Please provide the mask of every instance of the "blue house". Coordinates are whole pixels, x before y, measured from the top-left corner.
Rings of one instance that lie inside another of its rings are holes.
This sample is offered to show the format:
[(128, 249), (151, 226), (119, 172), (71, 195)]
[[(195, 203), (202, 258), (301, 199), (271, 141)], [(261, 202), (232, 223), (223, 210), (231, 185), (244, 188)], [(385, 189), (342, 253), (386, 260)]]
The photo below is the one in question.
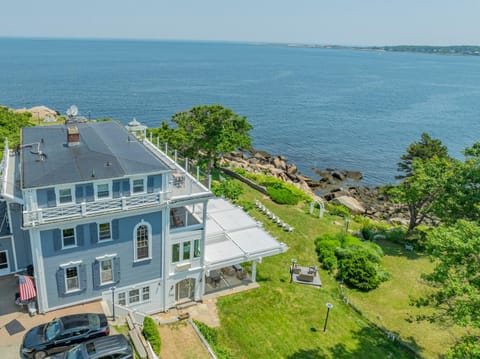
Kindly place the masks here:
[(72, 118), (64, 125), (22, 128), (20, 147), (14, 150), (6, 146), (1, 166), (0, 237), (0, 276), (23, 271), (29, 265), (33, 265), (39, 313), (99, 299), (110, 301), (113, 293), (117, 305), (147, 313), (164, 311), (186, 301), (199, 301), (208, 290), (216, 290), (245, 262), (252, 262), (250, 280), (255, 281), (256, 264), (264, 257), (284, 252), (287, 248), (263, 230), (261, 226), (240, 209), (221, 199), (217, 199), (208, 188), (144, 136), (138, 137), (117, 122), (81, 122)]

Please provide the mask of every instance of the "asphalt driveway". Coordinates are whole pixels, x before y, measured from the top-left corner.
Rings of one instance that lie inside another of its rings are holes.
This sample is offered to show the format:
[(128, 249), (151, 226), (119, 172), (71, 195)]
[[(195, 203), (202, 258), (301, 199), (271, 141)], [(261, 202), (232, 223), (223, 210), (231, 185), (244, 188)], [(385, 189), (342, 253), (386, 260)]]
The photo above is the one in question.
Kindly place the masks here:
[(1, 359), (19, 359), (19, 349), (24, 335), (29, 329), (58, 317), (70, 314), (90, 312), (95, 313), (103, 313), (103, 309), (100, 301), (93, 302), (50, 312), (45, 314), (38, 314), (32, 317), (28, 313), (27, 309), (15, 304), (15, 294), (18, 290), (17, 279), (13, 276), (0, 277), (0, 352)]

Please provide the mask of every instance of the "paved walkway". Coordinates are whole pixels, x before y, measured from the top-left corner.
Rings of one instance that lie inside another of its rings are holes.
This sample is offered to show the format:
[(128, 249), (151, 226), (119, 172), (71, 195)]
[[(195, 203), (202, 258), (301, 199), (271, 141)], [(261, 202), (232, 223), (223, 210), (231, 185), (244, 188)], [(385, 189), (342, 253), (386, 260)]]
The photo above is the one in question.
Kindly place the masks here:
[[(70, 314), (86, 312), (99, 313), (103, 313), (101, 302), (98, 301), (54, 311), (44, 314), (40, 314), (30, 317), (26, 309), (15, 304), (14, 300), (15, 294), (18, 291), (17, 278), (12, 276), (0, 277), (0, 355), (1, 359), (19, 359), (19, 349), (23, 339), (24, 334), (30, 329), (35, 326), (48, 322), (56, 317)], [(24, 329), (19, 332), (12, 335), (7, 331), (6, 325), (16, 320)]]

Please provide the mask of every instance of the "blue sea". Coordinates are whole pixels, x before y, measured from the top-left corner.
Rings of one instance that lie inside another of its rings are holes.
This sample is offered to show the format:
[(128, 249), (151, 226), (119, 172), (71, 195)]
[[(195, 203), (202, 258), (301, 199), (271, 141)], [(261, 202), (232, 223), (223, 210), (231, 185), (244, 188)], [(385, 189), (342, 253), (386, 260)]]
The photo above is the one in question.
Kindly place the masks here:
[(364, 176), (363, 184), (376, 185), (394, 182), (397, 162), (409, 143), (419, 139), (422, 132), (427, 132), (447, 145), (451, 155), (460, 158), (462, 149), (480, 140), (480, 57), (472, 57), (293, 47), (262, 44), (164, 41), (17, 39), (2, 38), (0, 42), (0, 105), (16, 108), (44, 105), (64, 113), (70, 105), (76, 104), (83, 116), (92, 118), (111, 117), (127, 123), (134, 117), (151, 127), (156, 126), (177, 112), (188, 109), (195, 105), (219, 103), (246, 117), (254, 127), (252, 134), (254, 147), (275, 154), (282, 154), (297, 165), (302, 173), (318, 178), (313, 170), (327, 167), (362, 171)]

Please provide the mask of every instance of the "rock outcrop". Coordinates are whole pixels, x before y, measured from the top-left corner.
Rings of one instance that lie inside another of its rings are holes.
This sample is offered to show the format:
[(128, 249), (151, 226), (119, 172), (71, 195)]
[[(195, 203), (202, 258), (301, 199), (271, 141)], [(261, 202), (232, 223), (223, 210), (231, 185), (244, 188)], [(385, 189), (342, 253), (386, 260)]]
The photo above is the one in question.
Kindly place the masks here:
[(54, 117), (60, 115), (60, 113), (45, 106), (36, 106), (28, 109), (26, 108), (19, 109), (15, 109), (14, 112), (20, 113), (29, 112), (31, 113), (34, 119), (43, 119), (46, 117)]
[(222, 158), (220, 163), (233, 169), (240, 168), (250, 173), (272, 176), (295, 186), (314, 198), (344, 205), (354, 213), (363, 215), (376, 220), (388, 220), (392, 218), (395, 223), (406, 223), (409, 215), (401, 206), (391, 203), (382, 192), (379, 187), (359, 186), (351, 184), (363, 178), (361, 172), (341, 170), (328, 168), (324, 171), (316, 170), (321, 179), (316, 180), (300, 173), (296, 165), (289, 162), (284, 156), (272, 156), (265, 151), (248, 150), (232, 152)]

